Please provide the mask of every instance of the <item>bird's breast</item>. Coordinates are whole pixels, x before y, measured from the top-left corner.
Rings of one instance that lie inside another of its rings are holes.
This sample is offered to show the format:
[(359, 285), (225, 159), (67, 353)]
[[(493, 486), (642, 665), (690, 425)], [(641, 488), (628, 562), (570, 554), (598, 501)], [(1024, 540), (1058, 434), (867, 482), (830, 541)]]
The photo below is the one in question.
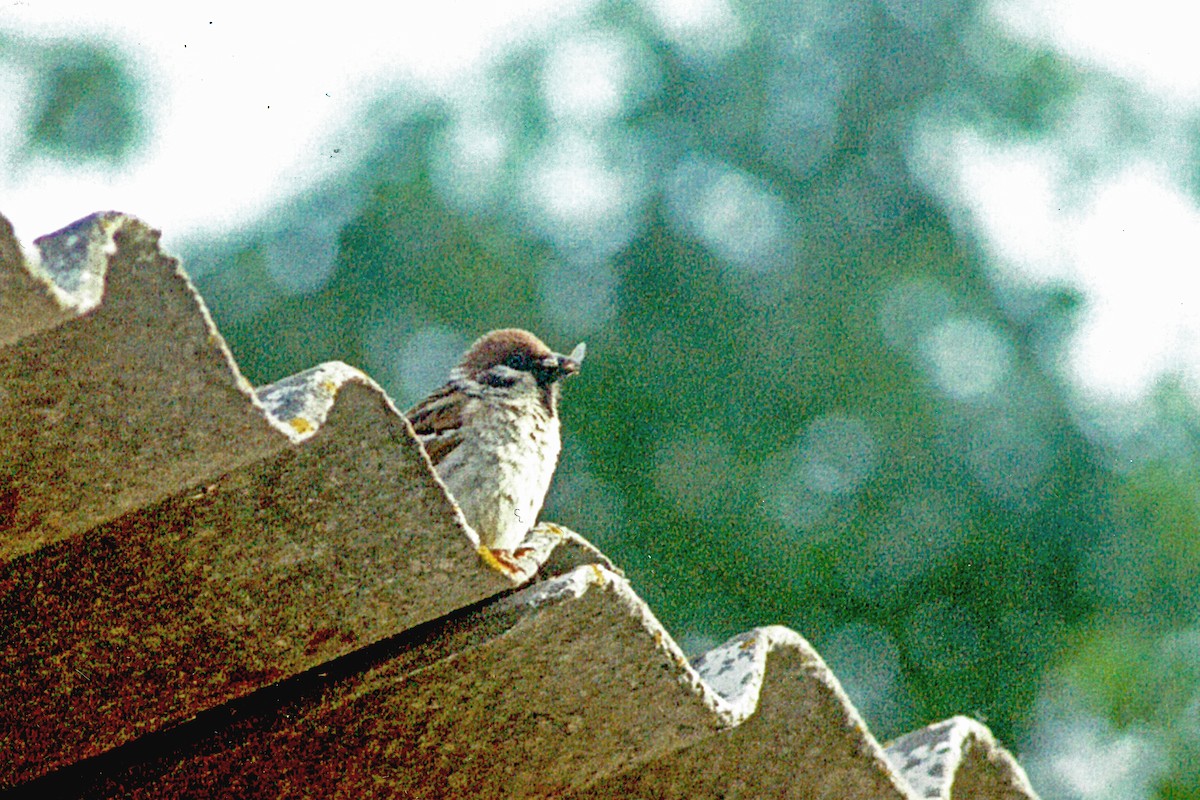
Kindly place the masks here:
[(529, 413), (526, 409), (502, 406), (476, 409), (468, 420), (461, 444), (436, 469), (484, 545), (499, 549), (515, 549), (535, 522), (550, 484), (561, 446), (559, 419), (545, 414)]

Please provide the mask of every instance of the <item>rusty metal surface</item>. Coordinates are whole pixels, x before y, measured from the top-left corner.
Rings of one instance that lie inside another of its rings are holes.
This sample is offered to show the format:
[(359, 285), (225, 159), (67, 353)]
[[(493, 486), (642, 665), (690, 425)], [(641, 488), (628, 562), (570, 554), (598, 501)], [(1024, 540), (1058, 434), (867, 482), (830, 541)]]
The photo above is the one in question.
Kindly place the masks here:
[[(78, 244), (54, 248), (59, 280), (95, 286), (95, 279), (79, 277), (103, 274), (103, 302), (78, 316), (0, 348), (0, 558), (10, 558), (70, 536), (231, 469), (282, 450), (287, 443), (254, 398), (186, 276), (158, 248), (158, 233), (131, 217), (104, 213), (87, 219), (40, 241), (45, 247), (63, 238)], [(0, 244), (3, 253), (20, 252), (14, 242)], [(34, 308), (28, 318), (38, 318), (43, 311)], [(5, 273), (19, 268), (9, 263)]]
[(1012, 755), (997, 743), (989, 730), (979, 722), (962, 716), (956, 716), (902, 736), (888, 745), (887, 754), (897, 770), (914, 788), (919, 797), (934, 800), (949, 800), (960, 797), (980, 797), (992, 800), (1036, 800), (1036, 796), (1023, 770)]
[(273, 420), (237, 373), (185, 279), (157, 249), (157, 235), (127, 217), (109, 215), (94, 224), (105, 230), (115, 224), (107, 293), (95, 311), (0, 349), (0, 496), (7, 499), (0, 528), (0, 673), (0, 788), (100, 752), (327, 660), (513, 587), (510, 580), (481, 567), (472, 540), (404, 421), (378, 387), (352, 368), (326, 369), (319, 386), (291, 386), (293, 393), (319, 395), (326, 407), (304, 430)]
[(395, 640), (283, 688), (273, 701), (248, 705), (201, 722), (202, 730), (177, 731), (175, 741), (158, 741), (159, 757), (148, 761), (100, 763), (36, 788), (66, 797), (331, 797), (482, 798), (559, 796), (573, 787), (586, 787), (610, 774), (716, 733), (727, 721), (716, 697), (700, 688), (678, 650), (622, 578), (600, 567), (585, 567)]
[(510, 581), (480, 566), (473, 546), (401, 420), (374, 389), (353, 382), (343, 387), (327, 423), (307, 442), (73, 538), (0, 566), (0, 584), (9, 588), (0, 607), (0, 749), (16, 757), (0, 762), (0, 785), (110, 747), (374, 641), (510, 588)]
[(698, 660), (699, 671), (716, 687), (724, 687), (736, 706), (734, 714), (745, 721), (717, 737), (710, 737), (571, 797), (642, 798), (859, 798), (863, 800), (916, 800), (906, 783), (895, 772), (827, 666), (806, 641), (786, 628), (769, 626), (739, 636)]

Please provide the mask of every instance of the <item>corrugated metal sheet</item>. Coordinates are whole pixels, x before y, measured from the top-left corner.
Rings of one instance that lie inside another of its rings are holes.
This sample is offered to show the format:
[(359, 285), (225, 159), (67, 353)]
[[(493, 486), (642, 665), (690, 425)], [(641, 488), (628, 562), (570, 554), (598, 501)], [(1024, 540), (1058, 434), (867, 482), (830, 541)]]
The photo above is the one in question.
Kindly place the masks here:
[(781, 627), (752, 630), (690, 664), (610, 561), (574, 533), (546, 524), (537, 533), (524, 588), (481, 564), (474, 537), (431, 469), (411, 430), (376, 383), (346, 364), (326, 364), (256, 391), (245, 382), (185, 274), (158, 248), (158, 234), (132, 217), (107, 212), (40, 239), (27, 258), (0, 217), (0, 752), (0, 787), (16, 795), (70, 797), (568, 797), (1033, 798), (1020, 767), (979, 724), (959, 717), (906, 736), (886, 750), (871, 736), (826, 665), (800, 636)]

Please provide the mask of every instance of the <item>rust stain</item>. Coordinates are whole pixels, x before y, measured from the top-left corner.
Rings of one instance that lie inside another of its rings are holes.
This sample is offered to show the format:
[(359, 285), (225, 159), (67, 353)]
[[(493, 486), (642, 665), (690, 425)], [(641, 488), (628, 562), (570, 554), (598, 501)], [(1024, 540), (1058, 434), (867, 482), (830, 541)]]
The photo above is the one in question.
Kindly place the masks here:
[(310, 656), (317, 654), (325, 643), (335, 639), (344, 645), (352, 645), (356, 644), (356, 638), (349, 633), (335, 628), (325, 627), (317, 629), (312, 635), (305, 648), (305, 655)]

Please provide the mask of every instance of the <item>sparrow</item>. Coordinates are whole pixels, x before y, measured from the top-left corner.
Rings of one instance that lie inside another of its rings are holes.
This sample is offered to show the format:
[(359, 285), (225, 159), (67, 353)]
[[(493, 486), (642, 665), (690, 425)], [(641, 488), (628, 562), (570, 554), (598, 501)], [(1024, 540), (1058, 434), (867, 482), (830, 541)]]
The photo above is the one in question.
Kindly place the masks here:
[(561, 450), (560, 421), (557, 409), (561, 380), (578, 372), (587, 348), (581, 342), (568, 357), (554, 353), (536, 336), (519, 328), (490, 331), (475, 341), (452, 371), (447, 382), (405, 413), (435, 470), (480, 540), (480, 556), (490, 565), (505, 572), (517, 572), (518, 547), (533, 526), (542, 507)]

